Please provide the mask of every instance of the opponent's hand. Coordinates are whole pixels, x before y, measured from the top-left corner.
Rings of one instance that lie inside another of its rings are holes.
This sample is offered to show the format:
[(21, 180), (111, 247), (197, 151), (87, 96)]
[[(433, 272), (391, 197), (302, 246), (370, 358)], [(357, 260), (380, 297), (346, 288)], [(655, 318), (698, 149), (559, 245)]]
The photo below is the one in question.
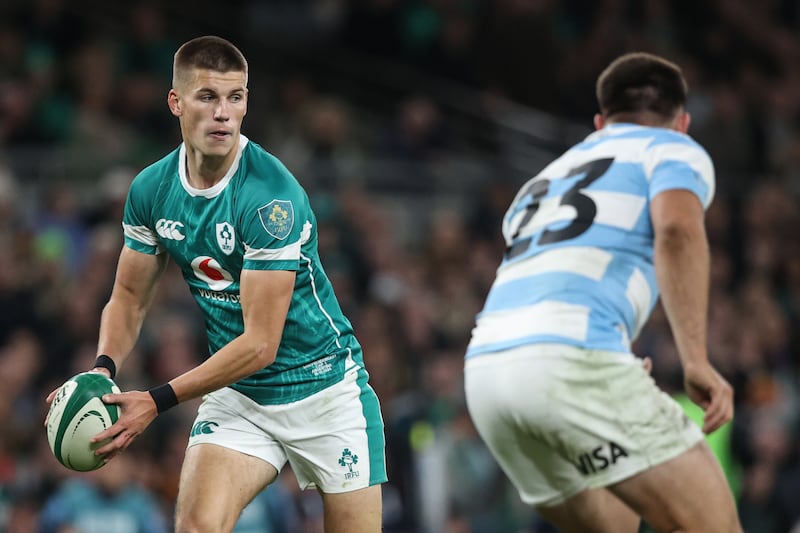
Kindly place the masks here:
[(733, 389), (726, 379), (721, 375), (707, 362), (703, 362), (685, 366), (684, 371), (684, 384), (686, 392), (690, 399), (704, 410), (703, 432), (708, 435), (732, 419), (734, 410), (733, 403)]
[(104, 456), (105, 463), (126, 449), (138, 435), (142, 433), (157, 416), (156, 406), (149, 392), (135, 391), (130, 391), (117, 394), (107, 394), (102, 397), (103, 402), (107, 404), (117, 404), (121, 412), (119, 419), (113, 425), (92, 438), (91, 442), (96, 443), (110, 440), (97, 449), (95, 453)]

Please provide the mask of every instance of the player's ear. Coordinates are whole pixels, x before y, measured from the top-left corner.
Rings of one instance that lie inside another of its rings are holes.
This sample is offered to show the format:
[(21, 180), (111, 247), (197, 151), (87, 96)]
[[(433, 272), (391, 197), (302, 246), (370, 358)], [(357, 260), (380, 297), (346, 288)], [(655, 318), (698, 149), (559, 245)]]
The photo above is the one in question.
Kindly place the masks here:
[(182, 112), (182, 107), (180, 98), (175, 90), (171, 89), (168, 94), (168, 106), (171, 112), (175, 116), (181, 116)]
[(605, 121), (602, 115), (602, 114), (599, 113), (594, 115), (593, 121), (595, 129), (598, 130), (602, 129), (605, 125)]
[(689, 129), (691, 121), (691, 117), (689, 112), (683, 112), (681, 116), (682, 126), (681, 124), (682, 129), (680, 130), (684, 133), (687, 133)]
[(690, 116), (688, 112), (682, 110), (674, 117), (671, 129), (678, 131), (684, 134), (688, 132), (690, 121)]

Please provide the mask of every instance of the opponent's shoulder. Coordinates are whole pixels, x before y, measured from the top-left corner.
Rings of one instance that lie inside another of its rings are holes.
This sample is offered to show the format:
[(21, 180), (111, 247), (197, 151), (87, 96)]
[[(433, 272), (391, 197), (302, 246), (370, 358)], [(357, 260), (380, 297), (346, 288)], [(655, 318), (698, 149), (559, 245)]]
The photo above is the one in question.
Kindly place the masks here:
[(647, 159), (652, 166), (664, 161), (682, 162), (694, 168), (709, 179), (713, 179), (714, 167), (711, 157), (702, 145), (693, 139), (690, 135), (669, 129), (659, 128), (650, 128), (654, 130), (652, 139), (647, 148)]
[(705, 148), (688, 134), (674, 130), (665, 128), (647, 128), (653, 131), (650, 134), (652, 139), (650, 143), (650, 147), (656, 147), (662, 145), (668, 145), (686, 147), (699, 151), (707, 155)]
[(686, 189), (696, 193), (705, 208), (709, 206), (714, 196), (715, 188), (715, 171), (713, 162), (707, 151), (697, 142), (687, 134), (672, 130), (654, 128), (656, 131), (644, 157), (643, 168), (649, 182), (651, 197), (655, 197), (659, 192), (672, 189)]
[(612, 152), (618, 156), (625, 154), (627, 160), (643, 162), (647, 165), (654, 165), (661, 161), (682, 161), (704, 167), (709, 167), (713, 166), (709, 155), (703, 146), (693, 139), (690, 135), (668, 128), (625, 123), (627, 124), (611, 124), (591, 134), (580, 144), (576, 147), (578, 152), (588, 151), (595, 152)]

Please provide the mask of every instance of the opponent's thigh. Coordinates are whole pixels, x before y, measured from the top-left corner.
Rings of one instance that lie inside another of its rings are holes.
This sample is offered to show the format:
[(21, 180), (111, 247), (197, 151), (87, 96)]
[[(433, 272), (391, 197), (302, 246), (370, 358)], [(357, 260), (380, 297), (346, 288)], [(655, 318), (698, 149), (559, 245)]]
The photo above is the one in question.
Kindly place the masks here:
[(324, 510), (325, 533), (380, 533), (382, 525), (382, 494), (381, 485), (373, 485), (365, 488), (350, 492), (330, 494), (322, 494)]
[(679, 456), (607, 488), (615, 494), (632, 508), (657, 531), (736, 533), (741, 532), (734, 500), (724, 475), (716, 459), (705, 442), (701, 442)]
[(635, 533), (639, 530), (640, 518), (634, 511), (613, 494), (604, 488), (585, 490), (554, 506), (544, 507), (537, 507), (537, 512), (545, 519), (564, 533)]
[(277, 468), (263, 460), (213, 444), (197, 444), (187, 449), (181, 472), (176, 514), (176, 533), (221, 532), (231, 531), (244, 507), (262, 490), (277, 477)]

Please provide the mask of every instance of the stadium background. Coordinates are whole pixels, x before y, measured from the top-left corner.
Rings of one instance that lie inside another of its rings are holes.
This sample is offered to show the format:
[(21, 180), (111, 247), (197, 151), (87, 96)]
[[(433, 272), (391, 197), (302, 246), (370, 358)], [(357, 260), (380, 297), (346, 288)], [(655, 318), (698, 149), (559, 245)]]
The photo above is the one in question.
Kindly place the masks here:
[[(713, 256), (710, 355), (736, 387), (737, 419), (716, 442), (748, 533), (800, 531), (797, 383), (800, 313), (800, 6), (790, 0), (321, 0), (126, 2), (79, 0), (3, 0), (0, 9), (0, 346), (0, 532), (56, 531), (57, 518), (81, 500), (91, 515), (77, 531), (100, 522), (103, 533), (159, 530), (125, 528), (130, 516), (171, 515), (182, 452), (196, 402), (163, 415), (119, 460), (93, 474), (76, 476), (58, 465), (49, 453), (42, 426), (47, 392), (93, 361), (99, 312), (108, 295), (121, 240), (120, 208), (133, 173), (179, 143), (177, 123), (165, 107), (173, 51), (186, 39), (211, 32), (233, 40), (251, 61), (250, 108), (242, 131), (281, 158), (307, 188), (319, 216), (321, 256), (359, 336), (386, 421), (390, 480), (385, 491), (386, 532), (548, 532), (518, 499), (477, 438), (465, 410), (461, 385), (462, 355), (476, 314), (500, 256), (499, 220), (516, 187), (555, 154), (590, 131), (595, 76), (616, 54), (637, 49), (661, 53), (683, 65), (691, 85), (692, 135), (709, 150), (717, 166), (718, 191), (707, 221)], [(123, 388), (143, 388), (160, 383), (195, 364), (206, 349), (199, 315), (173, 268), (164, 281), (136, 351), (118, 380)], [(321, 532), (319, 500), (314, 493), (298, 493), (289, 471), (247, 511), (254, 531)], [(654, 375), (667, 390), (680, 391), (680, 369), (665, 319), (659, 308), (636, 345), (636, 352), (654, 358)]]

